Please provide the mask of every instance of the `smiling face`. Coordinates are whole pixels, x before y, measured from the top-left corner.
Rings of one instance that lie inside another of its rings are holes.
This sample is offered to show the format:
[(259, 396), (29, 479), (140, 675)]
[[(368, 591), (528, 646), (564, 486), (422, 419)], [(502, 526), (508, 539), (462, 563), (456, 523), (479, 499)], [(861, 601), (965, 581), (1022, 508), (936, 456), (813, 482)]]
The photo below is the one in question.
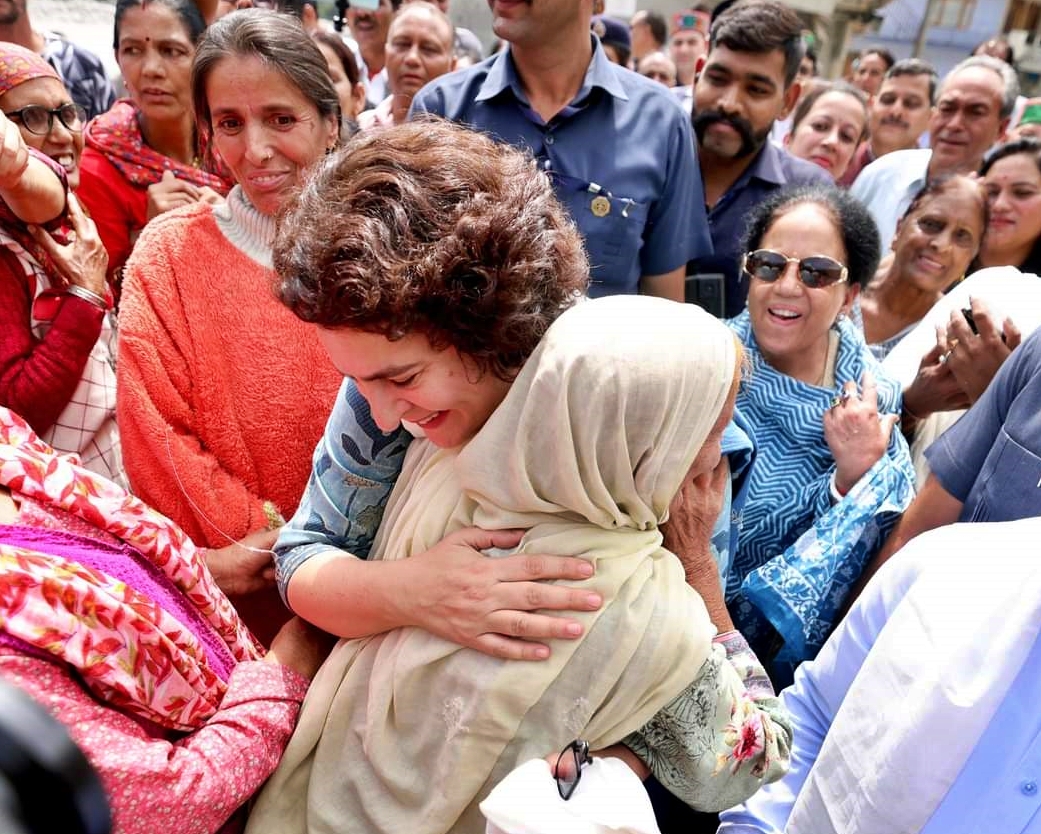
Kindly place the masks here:
[(929, 90), (929, 76), (924, 74), (916, 75), (907, 74), (884, 79), (878, 95), (872, 101), (870, 109), (870, 128), (872, 141), (877, 151), (886, 152), (917, 147), (918, 138), (927, 128), (931, 113)]
[(990, 217), (986, 233), (985, 248), (992, 253), (1007, 252), (1018, 256), (1019, 252), (1028, 251), (1041, 234), (1041, 171), (1032, 155), (1023, 153), (1003, 158), (993, 163), (984, 180), (984, 191), (990, 206)]
[(942, 293), (963, 275), (977, 252), (983, 235), (983, 215), (981, 198), (977, 186), (966, 178), (958, 178), (941, 192), (924, 198), (918, 206), (898, 224), (892, 246), (901, 281), (910, 282), (924, 293)]
[(800, 87), (795, 83), (786, 91), (784, 87), (785, 56), (782, 50), (776, 49), (764, 54), (731, 50), (727, 46), (717, 45), (709, 54), (695, 82), (693, 126), (698, 139), (699, 149), (724, 159), (744, 158), (755, 154), (767, 140), (775, 119), (784, 117), (797, 100)]
[(789, 151), (795, 156), (815, 163), (837, 179), (844, 174), (865, 130), (866, 116), (863, 105), (851, 95), (840, 92), (829, 92), (820, 96), (790, 135), (787, 141)]
[[(80, 179), (79, 161), (84, 145), (83, 131), (70, 131), (56, 116), (52, 121), (51, 128), (47, 135), (43, 136), (32, 133), (16, 120), (23, 138), (27, 145), (43, 153), (61, 164), (67, 173), (70, 188), (74, 190), (78, 187)], [(0, 98), (0, 110), (9, 113), (30, 105), (38, 105), (52, 110), (72, 101), (61, 81), (53, 78), (36, 78), (12, 88)]]
[(166, 121), (182, 119), (191, 114), (190, 70), (195, 49), (183, 20), (170, 7), (157, 3), (127, 8), (120, 21), (116, 57), (126, 86), (132, 99), (140, 108), (145, 118)]
[(419, 425), (432, 443), (443, 448), (454, 448), (466, 442), (476, 434), (505, 397), (510, 384), (489, 373), (479, 374), (473, 364), (452, 348), (436, 351), (424, 335), (415, 332), (393, 342), (380, 334), (350, 329), (318, 329), (319, 337), (335, 367), (345, 376), (352, 377), (371, 408), (373, 419), (382, 431), (389, 432), (397, 428), (403, 420)]
[(948, 172), (968, 172), (978, 168), (987, 149), (1000, 139), (1009, 120), (1000, 114), (1003, 89), (1001, 77), (995, 72), (985, 67), (974, 66), (962, 70), (945, 81), (929, 123), (930, 134), (933, 156), (930, 165), (930, 176)]
[(230, 56), (219, 61), (208, 75), (205, 88), (214, 140), (217, 149), (254, 206), (262, 213), (272, 215), (277, 212), (286, 196), (297, 186), (305, 170), (336, 143), (338, 128), (334, 116), (323, 117), (314, 104), (287, 77), (256, 57)]
[(391, 25), (386, 46), (386, 60), (390, 92), (396, 95), (411, 97), (429, 81), (451, 71), (455, 65), (453, 32), (449, 23), (439, 14), (421, 5), (409, 5), (398, 13)]
[[(798, 278), (796, 264), (789, 263), (781, 277), (772, 283), (751, 277), (748, 295), (748, 307), (755, 339), (764, 358), (774, 369), (811, 384), (817, 384), (828, 350), (828, 333), (840, 313), (848, 310), (857, 292), (846, 281), (816, 289), (807, 288)], [(826, 209), (814, 203), (801, 203), (790, 208), (775, 219), (755, 248), (774, 250), (791, 258), (804, 258), (821, 254), (846, 265), (847, 254), (834, 218)]]

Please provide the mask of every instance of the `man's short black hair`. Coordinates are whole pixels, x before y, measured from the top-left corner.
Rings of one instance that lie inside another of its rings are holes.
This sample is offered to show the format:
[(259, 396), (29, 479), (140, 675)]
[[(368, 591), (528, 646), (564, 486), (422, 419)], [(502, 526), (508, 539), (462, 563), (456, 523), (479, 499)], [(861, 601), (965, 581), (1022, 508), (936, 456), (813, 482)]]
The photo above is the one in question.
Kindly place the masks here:
[(804, 26), (797, 14), (788, 6), (778, 0), (740, 0), (715, 19), (710, 30), (710, 51), (718, 45), (724, 46), (733, 51), (760, 54), (781, 50), (785, 59), (784, 87), (789, 87), (796, 78), (805, 47), (802, 33)]

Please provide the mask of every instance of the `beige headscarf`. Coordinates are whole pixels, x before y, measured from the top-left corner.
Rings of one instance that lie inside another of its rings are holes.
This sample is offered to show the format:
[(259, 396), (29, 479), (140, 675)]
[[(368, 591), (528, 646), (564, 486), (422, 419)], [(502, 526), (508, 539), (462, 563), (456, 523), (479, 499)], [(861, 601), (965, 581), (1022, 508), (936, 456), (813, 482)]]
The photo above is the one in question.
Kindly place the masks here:
[(260, 796), (248, 827), (249, 834), (372, 832), (423, 834), (484, 831), (477, 804), (519, 762), (554, 751), (578, 735), (601, 749), (640, 727), (694, 679), (708, 655), (714, 631), (701, 598), (686, 585), (682, 565), (662, 545), (658, 525), (724, 405), (734, 377), (736, 350), (733, 336), (721, 323), (695, 307), (638, 296), (584, 302), (560, 316), (479, 434), (462, 451), (438, 449), (425, 440), (412, 444), (373, 551), (383, 559), (417, 555), (462, 526), (529, 529), (519, 551), (580, 556), (596, 562), (596, 577), (583, 584), (605, 595), (601, 611), (577, 615), (587, 629), (582, 640), (554, 642), (550, 660), (530, 663), (502, 661), (447, 642), (415, 628), (403, 628), (365, 640), (342, 641), (316, 677), (281, 765)]

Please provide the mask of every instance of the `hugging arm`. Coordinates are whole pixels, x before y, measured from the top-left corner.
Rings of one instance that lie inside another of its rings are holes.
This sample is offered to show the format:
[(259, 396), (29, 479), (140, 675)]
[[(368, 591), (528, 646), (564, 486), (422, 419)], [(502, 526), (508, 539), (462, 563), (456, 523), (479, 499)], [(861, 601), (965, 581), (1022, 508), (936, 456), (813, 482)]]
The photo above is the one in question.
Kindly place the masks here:
[(409, 437), (401, 430), (385, 436), (373, 422), (367, 404), (349, 378), (344, 383), (315, 454), (311, 479), (298, 511), (283, 530), (275, 547), (278, 583), (285, 600), (298, 615), (333, 634), (347, 638), (363, 637), (404, 626), (417, 626), (452, 642), (503, 658), (536, 660), (547, 657), (550, 649), (538, 640), (575, 638), (582, 633), (577, 621), (534, 612), (538, 609), (589, 611), (600, 607), (600, 598), (586, 591), (540, 582), (546, 579), (586, 579), (593, 567), (585, 560), (524, 554), (490, 560), (479, 551), (486, 548), (509, 548), (519, 543), (522, 531), (459, 530), (428, 551), (409, 559), (367, 560), (386, 502), (403, 463)]

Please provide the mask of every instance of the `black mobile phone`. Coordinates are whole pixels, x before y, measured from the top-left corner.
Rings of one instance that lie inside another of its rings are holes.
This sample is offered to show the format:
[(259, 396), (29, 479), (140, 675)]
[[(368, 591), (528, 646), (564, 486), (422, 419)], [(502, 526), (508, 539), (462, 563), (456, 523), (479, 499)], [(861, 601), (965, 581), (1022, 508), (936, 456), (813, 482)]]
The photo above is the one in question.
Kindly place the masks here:
[(962, 313), (972, 332), (976, 335), (979, 333), (972, 309), (967, 307), (962, 309)]

